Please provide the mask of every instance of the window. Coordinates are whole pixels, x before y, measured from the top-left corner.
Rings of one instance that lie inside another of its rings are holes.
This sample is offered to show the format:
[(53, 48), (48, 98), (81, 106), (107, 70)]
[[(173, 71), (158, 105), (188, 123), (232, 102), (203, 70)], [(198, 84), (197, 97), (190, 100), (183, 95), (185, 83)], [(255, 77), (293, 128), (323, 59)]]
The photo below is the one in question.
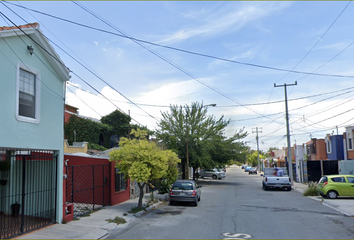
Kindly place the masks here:
[(344, 183), (346, 182), (344, 177), (334, 177), (330, 179), (334, 182), (343, 182), (341, 183), (345, 182)]
[(40, 75), (38, 71), (30, 67), (23, 64), (19, 62), (17, 72), (17, 84), (16, 103), (17, 101), (16, 108), (16, 118), (20, 121), (28, 122), (33, 123), (39, 123), (40, 101)]
[(117, 167), (115, 170), (115, 191), (117, 192), (121, 191), (126, 190), (126, 181), (124, 177), (124, 174), (119, 172), (119, 170)]
[(328, 178), (326, 177), (322, 177), (319, 182), (319, 183), (323, 183), (328, 182)]
[(328, 138), (326, 139), (327, 147), (327, 153), (332, 153), (332, 149), (331, 142), (330, 138)]
[(353, 149), (352, 142), (352, 138), (349, 138), (348, 141), (348, 149), (352, 150)]
[(354, 177), (347, 177), (348, 182), (350, 183), (354, 183)]

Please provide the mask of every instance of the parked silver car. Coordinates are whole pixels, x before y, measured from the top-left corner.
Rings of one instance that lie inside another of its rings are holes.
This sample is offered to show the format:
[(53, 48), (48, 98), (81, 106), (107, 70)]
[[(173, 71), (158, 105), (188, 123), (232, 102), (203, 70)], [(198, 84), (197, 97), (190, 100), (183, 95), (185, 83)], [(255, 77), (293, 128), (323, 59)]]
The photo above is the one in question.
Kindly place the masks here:
[(226, 177), (226, 176), (225, 172), (217, 170), (218, 169), (205, 169), (207, 170), (203, 170), (198, 173), (200, 178), (208, 177), (212, 177), (214, 179), (221, 179)]
[(176, 202), (192, 202), (196, 206), (198, 205), (198, 201), (200, 201), (201, 193), (201, 187), (203, 186), (198, 186), (196, 182), (193, 180), (178, 180), (174, 182), (170, 191), (170, 205), (172, 205)]

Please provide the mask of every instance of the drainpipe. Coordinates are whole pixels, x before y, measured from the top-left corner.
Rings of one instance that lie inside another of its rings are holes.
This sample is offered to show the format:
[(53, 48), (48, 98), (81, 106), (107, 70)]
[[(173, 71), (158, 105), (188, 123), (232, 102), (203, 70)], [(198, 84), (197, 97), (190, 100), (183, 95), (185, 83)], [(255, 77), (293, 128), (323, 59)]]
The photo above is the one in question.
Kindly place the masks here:
[(344, 160), (348, 160), (347, 157), (347, 150), (346, 139), (343, 139), (343, 143), (344, 155)]

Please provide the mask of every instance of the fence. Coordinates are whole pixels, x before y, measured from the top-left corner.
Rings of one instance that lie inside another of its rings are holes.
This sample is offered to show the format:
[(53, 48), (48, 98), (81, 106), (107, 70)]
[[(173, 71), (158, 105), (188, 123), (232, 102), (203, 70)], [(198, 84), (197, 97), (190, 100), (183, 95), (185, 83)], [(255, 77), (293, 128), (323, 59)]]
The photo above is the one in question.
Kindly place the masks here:
[(0, 238), (11, 238), (24, 233), (35, 230), (42, 227), (55, 222), (56, 218), (57, 184), (57, 158), (52, 151), (4, 150), (0, 150), (0, 152), (6, 154), (6, 160), (9, 164), (7, 169), (1, 169), (0, 202)]
[(338, 173), (338, 160), (310, 160), (312, 161), (307, 161), (307, 165), (308, 179), (309, 182), (313, 181), (314, 182), (318, 182), (322, 176), (327, 175), (339, 174)]
[(71, 203), (73, 204), (73, 212), (74, 218), (89, 214), (94, 211), (111, 204), (110, 199), (111, 199), (110, 186), (111, 179), (110, 172), (110, 164), (100, 165), (76, 165), (66, 166), (66, 204)]

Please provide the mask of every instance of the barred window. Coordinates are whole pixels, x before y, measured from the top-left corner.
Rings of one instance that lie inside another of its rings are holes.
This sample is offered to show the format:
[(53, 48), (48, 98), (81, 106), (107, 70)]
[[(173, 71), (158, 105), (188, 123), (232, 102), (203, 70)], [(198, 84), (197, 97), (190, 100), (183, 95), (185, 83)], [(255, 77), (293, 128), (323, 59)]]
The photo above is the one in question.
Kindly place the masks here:
[(120, 173), (120, 171), (117, 167), (115, 170), (115, 191), (117, 192), (121, 191), (126, 190), (126, 181), (124, 177), (124, 173)]

